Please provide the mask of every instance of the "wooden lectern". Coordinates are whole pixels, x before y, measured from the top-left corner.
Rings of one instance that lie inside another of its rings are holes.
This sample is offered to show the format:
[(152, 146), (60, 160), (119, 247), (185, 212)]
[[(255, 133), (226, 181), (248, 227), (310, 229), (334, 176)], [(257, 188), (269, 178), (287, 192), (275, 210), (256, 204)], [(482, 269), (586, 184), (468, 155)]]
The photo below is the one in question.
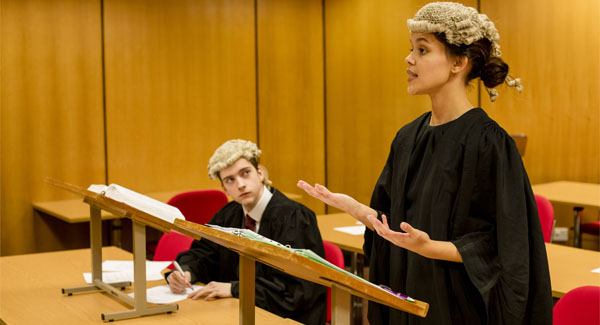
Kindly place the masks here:
[[(90, 205), (91, 221), (92, 274), (93, 284), (85, 287), (62, 289), (65, 294), (94, 290), (103, 290), (109, 292), (134, 308), (128, 311), (102, 314), (102, 320), (109, 321), (174, 311), (178, 310), (178, 305), (167, 305), (155, 307), (146, 307), (145, 255), (145, 225), (166, 232), (174, 230), (199, 240), (209, 240), (237, 252), (240, 256), (239, 271), (239, 298), (240, 324), (254, 324), (255, 292), (255, 260), (297, 277), (332, 288), (332, 324), (345, 324), (349, 322), (350, 308), (348, 303), (350, 294), (357, 296), (420, 316), (425, 317), (429, 307), (427, 303), (395, 294), (341, 269), (324, 264), (286, 248), (247, 238), (213, 228), (180, 219), (170, 222), (99, 194), (66, 183), (50, 181), (55, 185), (84, 196), (84, 201)], [(105, 210), (117, 215), (132, 219), (134, 240), (134, 280), (136, 284), (134, 290), (134, 299), (114, 289), (131, 283), (107, 284), (102, 281), (101, 258), (101, 233), (100, 210)]]

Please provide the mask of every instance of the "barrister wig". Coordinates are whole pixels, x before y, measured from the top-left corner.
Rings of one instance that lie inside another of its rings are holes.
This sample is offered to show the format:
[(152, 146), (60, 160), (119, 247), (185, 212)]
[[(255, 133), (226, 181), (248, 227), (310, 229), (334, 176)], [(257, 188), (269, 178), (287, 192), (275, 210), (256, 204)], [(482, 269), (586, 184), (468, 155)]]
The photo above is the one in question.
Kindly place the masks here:
[(259, 168), (263, 169), (264, 178), (263, 183), (269, 187), (271, 183), (268, 178), (265, 168), (259, 165), (260, 163), (261, 150), (257, 146), (257, 145), (250, 141), (239, 139), (233, 139), (235, 140), (230, 140), (221, 145), (214, 153), (210, 159), (207, 167), (208, 169), (208, 175), (210, 179), (215, 179), (219, 178), (219, 172), (224, 169), (229, 167), (241, 158), (244, 158), (253, 164), (257, 169)]

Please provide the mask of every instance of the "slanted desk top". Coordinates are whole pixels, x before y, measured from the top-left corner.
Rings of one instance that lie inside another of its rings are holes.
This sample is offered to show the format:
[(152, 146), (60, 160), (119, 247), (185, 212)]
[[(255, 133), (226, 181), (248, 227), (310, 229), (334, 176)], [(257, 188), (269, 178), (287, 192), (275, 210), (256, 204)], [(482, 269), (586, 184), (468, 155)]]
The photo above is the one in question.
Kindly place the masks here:
[[(600, 286), (600, 273), (594, 273), (590, 271), (600, 267), (600, 252), (575, 248), (556, 244), (546, 243), (546, 250), (548, 258), (550, 273), (552, 292), (553, 297), (558, 298), (562, 297), (566, 292), (577, 287), (585, 285), (593, 285)], [(364, 241), (363, 236), (346, 234), (333, 229), (336, 227), (351, 226), (356, 224), (356, 219), (345, 213), (339, 213), (327, 215), (318, 215), (317, 219), (323, 240), (329, 241), (337, 245), (342, 249), (363, 254), (362, 247)]]
[[(74, 223), (89, 222), (90, 218), (90, 210), (89, 205), (85, 204), (81, 198), (78, 199), (62, 200), (39, 202), (33, 202), (33, 208), (40, 211), (69, 223)], [(191, 190), (187, 190), (180, 190), (146, 193), (147, 196), (162, 202), (166, 202), (176, 195)], [(101, 212), (102, 220), (108, 220), (121, 218), (103, 210)], [(293, 200), (298, 200), (302, 198), (302, 196), (298, 194), (283, 193)]]

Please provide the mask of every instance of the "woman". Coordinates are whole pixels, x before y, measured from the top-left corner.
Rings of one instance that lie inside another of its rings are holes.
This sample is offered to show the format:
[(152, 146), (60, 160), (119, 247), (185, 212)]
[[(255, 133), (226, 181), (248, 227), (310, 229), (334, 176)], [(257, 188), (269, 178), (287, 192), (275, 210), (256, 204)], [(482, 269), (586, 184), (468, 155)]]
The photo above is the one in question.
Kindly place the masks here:
[[(408, 22), (412, 50), (407, 57), (408, 93), (415, 95), (430, 95), (432, 110), (400, 129), (393, 141), (388, 159), (375, 187), (369, 207), (346, 195), (332, 192), (320, 185), (311, 186), (302, 180), (297, 185), (311, 195), (350, 214), (366, 225), (364, 251), (370, 262), (370, 281), (429, 303), (430, 307), (427, 317), (423, 318), (373, 303), (368, 304), (370, 324), (551, 324), (552, 301), (546, 253), (534, 198), (528, 178), (515, 145), (510, 136), (480, 108), (475, 108), (469, 101), (465, 90), (470, 80), (480, 78), (488, 90), (504, 82), (521, 90), (520, 81), (508, 77), (508, 65), (499, 58), (498, 32), (488, 17), (458, 3), (436, 2), (425, 6)], [(489, 90), (492, 101), (497, 95), (496, 90)]]

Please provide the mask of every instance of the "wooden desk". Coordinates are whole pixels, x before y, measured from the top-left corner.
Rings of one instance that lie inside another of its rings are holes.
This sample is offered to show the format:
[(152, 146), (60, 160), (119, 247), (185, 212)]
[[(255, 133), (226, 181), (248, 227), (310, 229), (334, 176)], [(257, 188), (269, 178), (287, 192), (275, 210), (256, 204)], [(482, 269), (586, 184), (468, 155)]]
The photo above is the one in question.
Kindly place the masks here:
[[(68, 296), (61, 294), (61, 288), (85, 285), (82, 273), (91, 271), (91, 254), (89, 249), (0, 257), (0, 317), (6, 324), (88, 324), (92, 323), (105, 324), (101, 319), (101, 313), (127, 310), (127, 306), (101, 292), (76, 294)], [(210, 301), (187, 299), (179, 302), (179, 311), (171, 314), (164, 314), (118, 321), (125, 324), (238, 324), (238, 299), (229, 298)], [(259, 308), (255, 308), (256, 324), (299, 324), (293, 320), (285, 319)], [(103, 247), (103, 260), (131, 260), (133, 255), (116, 247)], [(164, 284), (165, 280), (148, 282), (148, 287)], [(125, 290), (132, 293), (132, 287)]]
[(327, 214), (317, 215), (317, 221), (321, 233), (322, 239), (334, 243), (343, 250), (349, 251), (354, 253), (363, 254), (364, 235), (354, 235), (334, 230), (334, 228), (339, 227), (354, 226), (361, 225), (355, 218), (346, 213), (337, 213), (335, 214)]
[(553, 298), (560, 298), (567, 292), (578, 287), (588, 285), (600, 286), (600, 273), (594, 273), (590, 271), (600, 267), (600, 252), (588, 250), (550, 243), (546, 243), (546, 248), (550, 272), (552, 292)]
[(565, 181), (557, 181), (548, 183), (533, 185), (532, 188), (534, 193), (541, 195), (553, 202), (576, 206), (583, 206), (600, 208), (600, 184)]
[(584, 207), (590, 207), (596, 209), (600, 208), (600, 184), (563, 181), (554, 182), (534, 185), (532, 187), (534, 193), (544, 196), (550, 201), (556, 203), (569, 205), (573, 207), (574, 213), (574, 219), (573, 223), (574, 227), (574, 235), (573, 246), (577, 247), (581, 246), (580, 228), (581, 218), (581, 212)]

